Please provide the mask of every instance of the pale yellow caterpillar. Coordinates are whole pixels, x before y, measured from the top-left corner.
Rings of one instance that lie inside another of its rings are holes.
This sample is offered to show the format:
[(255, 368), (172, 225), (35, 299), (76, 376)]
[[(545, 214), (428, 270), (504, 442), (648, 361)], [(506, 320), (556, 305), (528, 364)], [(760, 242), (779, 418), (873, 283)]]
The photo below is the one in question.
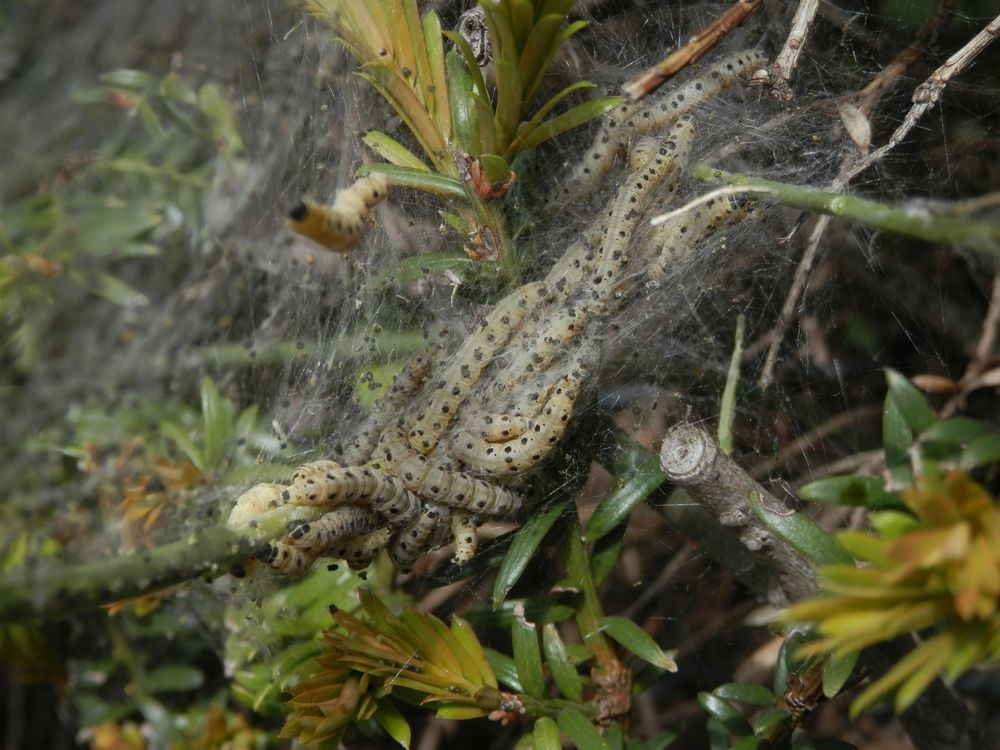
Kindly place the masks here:
[(363, 239), (370, 209), (385, 199), (388, 194), (387, 182), (382, 175), (374, 173), (359, 179), (349, 188), (338, 191), (333, 205), (325, 206), (303, 199), (289, 211), (287, 222), (290, 228), (296, 232), (333, 251), (344, 251), (353, 248)]
[(376, 515), (367, 509), (354, 506), (343, 506), (330, 511), (314, 521), (292, 521), (289, 525), (289, 544), (315, 558), (332, 549), (346, 539), (356, 537), (369, 532), (377, 525)]
[(422, 554), (432, 548), (434, 534), (441, 528), (450, 529), (450, 509), (428, 502), (414, 523), (396, 532), (387, 548), (391, 559), (397, 568), (404, 572), (409, 570), (416, 559)]
[[(527, 376), (547, 370), (554, 361), (564, 354), (568, 345), (585, 330), (588, 320), (587, 310), (579, 305), (572, 305), (560, 311), (550, 318), (540, 322), (540, 328), (524, 332), (521, 337), (521, 351), (507, 365), (505, 372), (517, 376)], [(503, 382), (505, 376), (501, 375), (499, 379)]]
[(528, 314), (547, 298), (548, 290), (542, 282), (534, 282), (522, 286), (500, 301), (483, 322), (479, 330), (468, 337), (452, 358), (436, 384), (434, 394), (427, 408), (418, 415), (409, 433), (409, 442), (412, 448), (425, 455), (433, 450), (455, 416), (473, 384), (478, 381), (483, 371), (506, 344)]
[(231, 529), (247, 524), (263, 514), (280, 506), (283, 502), (281, 495), (285, 487), (278, 484), (259, 484), (249, 489), (237, 498), (226, 522), (226, 526)]
[(431, 466), (424, 476), (419, 492), (423, 497), (456, 510), (471, 511), (477, 515), (493, 517), (508, 517), (513, 515), (520, 509), (521, 500), (518, 494), (506, 488), (499, 487), (461, 472), (450, 471), (447, 464), (439, 463)]
[(646, 272), (646, 287), (652, 287), (662, 282), (669, 267), (683, 260), (685, 256), (693, 250), (690, 238), (698, 237), (704, 240), (709, 238), (722, 223), (735, 211), (728, 197), (714, 198), (704, 204), (677, 216), (656, 228), (650, 238), (649, 244), (656, 252)]
[[(654, 190), (676, 170), (677, 162), (684, 160), (690, 150), (694, 137), (694, 128), (690, 118), (685, 117), (678, 120), (671, 129), (667, 138), (648, 159), (640, 171), (630, 176), (608, 212), (598, 263), (590, 283), (593, 301), (602, 302), (608, 299), (615, 290), (617, 281), (628, 264), (627, 245), (635, 225), (650, 199)], [(676, 191), (676, 185), (668, 182), (670, 192)]]
[(541, 414), (529, 422), (529, 429), (518, 438), (506, 443), (490, 443), (468, 430), (459, 430), (451, 441), (454, 453), (471, 471), (493, 477), (507, 477), (525, 473), (541, 464), (562, 437), (573, 413), (585, 369), (581, 366), (556, 382)]
[(342, 467), (331, 461), (318, 461), (298, 468), (293, 476), (292, 484), (281, 492), (285, 502), (298, 505), (329, 505), (355, 503), (369, 506), (394, 527), (406, 525), (414, 519), (420, 508), (420, 502), (399, 479), (376, 468), (362, 466)]
[(333, 460), (324, 459), (299, 465), (293, 472), (290, 479), (290, 484), (301, 484), (312, 478), (323, 475), (329, 471), (341, 468), (341, 465)]
[(332, 555), (344, 560), (352, 570), (361, 570), (369, 566), (379, 551), (385, 548), (391, 539), (392, 531), (389, 527), (382, 527), (355, 539), (349, 540)]
[(679, 117), (690, 112), (711, 97), (721, 93), (736, 81), (741, 74), (766, 63), (766, 55), (756, 50), (750, 50), (724, 58), (696, 78), (663, 96), (641, 104), (624, 104), (609, 113), (608, 118), (594, 143), (563, 184), (563, 188), (557, 201), (564, 205), (589, 190), (594, 190), (632, 139), (661, 130)]
[(454, 564), (461, 566), (472, 560), (476, 552), (478, 540), (477, 530), (473, 517), (465, 513), (454, 513), (451, 519), (451, 531), (454, 541), (454, 554), (452, 560)]
[(281, 542), (271, 542), (261, 546), (256, 555), (259, 561), (285, 575), (293, 577), (302, 575), (308, 570), (315, 558), (304, 551), (297, 548)]
[[(260, 484), (251, 488), (239, 496), (235, 502), (226, 524), (228, 528), (235, 528), (250, 523), (263, 514), (278, 507), (283, 503), (281, 494), (285, 488), (277, 484)], [(304, 552), (281, 542), (262, 544), (255, 554), (255, 558), (286, 575), (297, 576), (305, 572), (314, 559)]]

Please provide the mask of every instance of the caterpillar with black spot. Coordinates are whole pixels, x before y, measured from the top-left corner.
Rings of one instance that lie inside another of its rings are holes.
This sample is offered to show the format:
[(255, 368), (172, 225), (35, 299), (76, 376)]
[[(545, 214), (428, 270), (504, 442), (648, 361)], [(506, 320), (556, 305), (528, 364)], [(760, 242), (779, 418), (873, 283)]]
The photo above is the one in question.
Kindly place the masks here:
[(692, 119), (683, 117), (674, 124), (667, 137), (647, 159), (641, 170), (630, 176), (609, 210), (606, 224), (603, 230), (604, 239), (598, 254), (599, 260), (590, 282), (591, 296), (594, 301), (602, 302), (608, 299), (615, 290), (617, 281), (621, 276), (628, 264), (629, 256), (627, 245), (639, 217), (648, 204), (653, 192), (661, 183), (666, 182), (669, 192), (676, 191), (676, 181), (670, 181), (670, 176), (676, 174), (678, 162), (684, 160), (689, 152), (694, 139), (694, 129)]
[(457, 565), (462, 566), (472, 560), (476, 552), (478, 541), (477, 529), (473, 517), (465, 513), (455, 513), (451, 520), (451, 531), (454, 541), (454, 553), (451, 561)]
[(450, 519), (451, 513), (449, 509), (432, 503), (426, 503), (419, 517), (410, 525), (396, 532), (387, 549), (390, 557), (397, 568), (404, 572), (409, 571), (418, 557), (433, 548), (441, 528), (450, 530)]
[(336, 462), (325, 460), (299, 466), (293, 475), (291, 484), (281, 492), (285, 502), (297, 505), (329, 505), (353, 503), (363, 503), (380, 515), (393, 527), (404, 526), (411, 522), (420, 511), (420, 502), (399, 479), (376, 468), (368, 467), (341, 467)]
[(548, 290), (543, 282), (533, 282), (520, 287), (499, 302), (482, 323), (480, 329), (467, 338), (452, 358), (436, 384), (436, 390), (427, 408), (418, 415), (409, 433), (409, 443), (413, 449), (425, 455), (433, 450), (457, 413), (469, 390), (496, 355), (507, 343), (526, 317), (549, 296)]
[(422, 349), (412, 356), (394, 378), (392, 384), (378, 400), (365, 420), (357, 429), (355, 437), (344, 454), (344, 460), (349, 464), (360, 463), (368, 459), (380, 436), (391, 420), (393, 415), (401, 412), (406, 404), (422, 387), (431, 371), (437, 355), (441, 348), (439, 344), (433, 344)]
[(558, 381), (553, 387), (541, 413), (529, 422), (528, 429), (516, 439), (503, 443), (491, 443), (467, 429), (457, 431), (451, 442), (454, 455), (473, 472), (495, 477), (509, 477), (529, 472), (542, 463), (564, 434), (572, 415), (586, 368), (580, 360), (576, 360), (574, 369)]
[(393, 472), (408, 490), (436, 504), (459, 510), (468, 510), (480, 515), (495, 517), (511, 517), (521, 508), (521, 498), (516, 492), (484, 481), (455, 470), (451, 462), (429, 458), (408, 448), (401, 431), (396, 431), (384, 437), (379, 447), (384, 470)]
[(367, 533), (377, 526), (376, 514), (367, 509), (354, 506), (345, 506), (334, 509), (313, 521), (293, 521), (289, 523), (288, 544), (315, 558), (334, 548), (345, 539), (356, 537)]
[(335, 551), (332, 556), (345, 560), (352, 570), (362, 570), (370, 565), (379, 551), (385, 548), (391, 539), (392, 529), (388, 527), (382, 527), (365, 535), (347, 541), (344, 546)]
[(652, 99), (643, 106), (636, 104), (624, 104), (610, 112), (594, 144), (583, 157), (569, 177), (563, 180), (564, 186), (556, 200), (559, 205), (565, 205), (590, 190), (595, 190), (599, 182), (612, 168), (616, 159), (633, 139), (660, 130), (681, 116), (689, 113), (710, 98), (722, 92), (734, 83), (741, 74), (766, 63), (767, 57), (759, 50), (750, 50), (724, 58), (696, 78), (658, 98)]
[(303, 199), (288, 212), (287, 224), (292, 230), (333, 251), (346, 251), (356, 246), (363, 239), (370, 210), (388, 196), (388, 187), (385, 177), (377, 172), (359, 179), (349, 188), (337, 192), (334, 204), (327, 206)]
[(281, 542), (271, 542), (261, 545), (255, 556), (258, 560), (275, 570), (290, 577), (296, 577), (304, 574), (312, 564), (315, 558), (305, 551)]
[(677, 264), (694, 249), (686, 238), (695, 237), (707, 240), (727, 218), (733, 214), (734, 209), (728, 197), (723, 197), (710, 200), (706, 204), (674, 217), (656, 228), (647, 245), (654, 249), (654, 256), (646, 271), (646, 287), (653, 287), (662, 282), (666, 275), (669, 266)]

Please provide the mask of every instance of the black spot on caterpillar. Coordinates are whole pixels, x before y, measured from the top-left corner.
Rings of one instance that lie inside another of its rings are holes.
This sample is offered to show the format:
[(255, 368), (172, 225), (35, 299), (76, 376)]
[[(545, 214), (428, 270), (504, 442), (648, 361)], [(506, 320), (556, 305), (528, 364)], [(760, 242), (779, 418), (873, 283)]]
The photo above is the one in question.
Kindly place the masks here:
[(385, 199), (389, 193), (385, 177), (376, 173), (358, 179), (352, 186), (337, 193), (334, 204), (330, 206), (320, 205), (304, 199), (294, 206), (289, 212), (287, 222), (290, 228), (296, 232), (333, 251), (346, 251), (357, 245), (363, 238), (370, 209)]

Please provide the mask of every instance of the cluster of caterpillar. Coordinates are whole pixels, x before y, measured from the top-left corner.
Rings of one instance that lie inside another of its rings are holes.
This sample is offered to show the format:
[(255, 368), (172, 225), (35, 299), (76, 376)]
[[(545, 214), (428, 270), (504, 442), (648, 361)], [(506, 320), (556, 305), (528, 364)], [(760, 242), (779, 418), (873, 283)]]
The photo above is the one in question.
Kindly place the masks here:
[(356, 246), (363, 239), (370, 210), (388, 196), (387, 182), (382, 174), (374, 173), (359, 179), (348, 188), (338, 191), (333, 205), (320, 205), (304, 199), (290, 209), (287, 219), (288, 226), (296, 232), (333, 251), (346, 251)]
[[(386, 549), (396, 568), (406, 571), (423, 552), (454, 541), (454, 562), (464, 565), (475, 553), (479, 520), (514, 517), (523, 502), (516, 489), (525, 474), (540, 468), (563, 438), (588, 375), (598, 361), (598, 346), (592, 343), (638, 293), (661, 282), (670, 264), (693, 250), (735, 212), (729, 200), (711, 202), (673, 218), (652, 232), (637, 235), (636, 228), (656, 194), (666, 201), (678, 190), (694, 136), (690, 110), (731, 85), (740, 74), (765, 61), (761, 52), (747, 52), (724, 59), (675, 92), (641, 105), (624, 105), (612, 113), (582, 163), (566, 181), (566, 196), (589, 189), (627, 151), (630, 172), (596, 218), (566, 250), (543, 280), (526, 283), (503, 298), (448, 358), (439, 343), (416, 353), (348, 443), (340, 464), (324, 460), (299, 467), (288, 485), (261, 485), (240, 496), (229, 522), (244, 522), (282, 503), (326, 510), (291, 522), (286, 537), (263, 546), (257, 557), (286, 574), (301, 574), (319, 554), (343, 558), (353, 567), (364, 567), (380, 549)], [(332, 249), (343, 250), (360, 241), (369, 209), (385, 197), (385, 181), (374, 174), (339, 194), (332, 208), (303, 205), (289, 220), (294, 229)], [(664, 136), (647, 135), (669, 129)]]

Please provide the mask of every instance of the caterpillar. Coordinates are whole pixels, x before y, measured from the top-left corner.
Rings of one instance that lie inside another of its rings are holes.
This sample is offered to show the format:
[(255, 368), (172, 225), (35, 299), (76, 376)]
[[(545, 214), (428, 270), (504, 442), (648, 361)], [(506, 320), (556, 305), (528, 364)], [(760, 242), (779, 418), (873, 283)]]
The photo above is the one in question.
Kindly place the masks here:
[(485, 368), (510, 339), (528, 314), (547, 298), (549, 293), (543, 282), (533, 282), (520, 287), (499, 302), (483, 322), (479, 330), (468, 337), (453, 357), (435, 386), (436, 390), (427, 408), (418, 415), (409, 433), (409, 442), (412, 448), (425, 455), (430, 453), (436, 446), (440, 436), (444, 433), (468, 394), (469, 389), (479, 378)]
[(470, 511), (478, 515), (493, 517), (508, 517), (517, 513), (521, 506), (520, 496), (512, 490), (494, 485), (461, 472), (449, 471), (440, 464), (431, 467), (424, 478), (420, 494), (428, 499), (456, 510)]
[[(694, 128), (690, 118), (683, 117), (673, 125), (667, 138), (647, 160), (643, 168), (628, 178), (629, 182), (618, 195), (608, 213), (601, 248), (598, 253), (599, 261), (590, 283), (591, 296), (594, 301), (601, 302), (608, 299), (615, 290), (615, 283), (628, 264), (627, 244), (635, 224), (655, 189), (674, 172), (677, 162), (684, 159), (689, 151), (694, 138)], [(676, 185), (668, 181), (668, 191), (676, 191)]]
[(369, 566), (379, 551), (387, 546), (391, 538), (392, 530), (388, 527), (382, 527), (356, 538), (348, 540), (344, 545), (333, 552), (331, 556), (345, 560), (352, 570), (361, 570)]
[(476, 552), (478, 540), (477, 530), (473, 517), (466, 513), (454, 513), (451, 519), (451, 531), (454, 541), (454, 553), (451, 561), (457, 565), (462, 566), (472, 560)]
[(396, 431), (380, 443), (380, 455), (385, 463), (383, 468), (395, 473), (408, 490), (436, 504), (460, 510), (469, 510), (479, 515), (498, 517), (515, 515), (522, 505), (518, 494), (455, 470), (450, 462), (431, 459), (409, 448), (401, 431)]
[[(518, 378), (547, 370), (556, 359), (564, 353), (568, 344), (583, 332), (588, 322), (588, 312), (580, 305), (570, 305), (552, 317), (540, 322), (541, 329), (523, 332), (520, 353), (510, 361), (504, 371), (514, 376), (514, 383), (520, 382)], [(504, 383), (502, 375), (500, 379)]]
[(247, 524), (268, 511), (276, 508), (282, 504), (281, 495), (285, 488), (278, 484), (259, 484), (242, 493), (235, 502), (225, 525), (231, 529)]
[(561, 438), (570, 420), (586, 368), (577, 360), (577, 368), (559, 380), (553, 388), (542, 413), (529, 422), (529, 429), (518, 438), (509, 442), (497, 444), (487, 442), (466, 429), (457, 431), (452, 441), (452, 447), (455, 455), (474, 472), (495, 477), (511, 476), (525, 473), (537, 467), (548, 455), (553, 447)]
[(708, 239), (723, 222), (733, 213), (734, 209), (728, 197), (714, 199), (657, 227), (650, 239), (649, 245), (657, 250), (646, 272), (646, 287), (653, 287), (662, 282), (666, 275), (667, 267), (680, 261), (693, 249), (688, 238), (693, 237)]
[(346, 251), (357, 245), (363, 238), (370, 209), (385, 199), (388, 194), (387, 182), (382, 175), (375, 173), (359, 179), (349, 188), (338, 191), (333, 205), (325, 206), (303, 199), (289, 211), (287, 221), (292, 230), (333, 251)]
[(661, 97), (642, 104), (624, 104), (611, 112), (593, 144), (564, 183), (557, 200), (560, 205), (565, 205), (589, 190), (594, 190), (600, 180), (612, 167), (631, 139), (660, 130), (680, 116), (687, 114), (710, 98), (722, 92), (734, 83), (740, 75), (766, 62), (766, 57), (761, 51), (751, 50), (727, 57), (709, 68), (703, 74)]
[(383, 517), (391, 526), (398, 527), (410, 523), (420, 510), (419, 499), (413, 495), (400, 480), (376, 468), (368, 467), (342, 467), (332, 461), (320, 461), (300, 466), (293, 475), (291, 486), (282, 489), (282, 496), (286, 502), (298, 505), (329, 505), (347, 503), (363, 503)]
[(261, 545), (255, 556), (261, 562), (275, 570), (291, 577), (296, 577), (302, 575), (308, 570), (315, 558), (302, 550), (281, 542), (272, 542)]
[(372, 530), (377, 524), (375, 515), (367, 509), (354, 506), (338, 507), (313, 521), (293, 521), (289, 523), (289, 544), (314, 558), (336, 547), (341, 541), (364, 534)]
[(397, 568), (404, 572), (410, 571), (414, 561), (422, 554), (433, 547), (435, 533), (442, 527), (450, 529), (449, 523), (451, 514), (450, 509), (431, 503), (426, 503), (419, 517), (410, 525), (396, 532), (387, 548), (391, 559)]

